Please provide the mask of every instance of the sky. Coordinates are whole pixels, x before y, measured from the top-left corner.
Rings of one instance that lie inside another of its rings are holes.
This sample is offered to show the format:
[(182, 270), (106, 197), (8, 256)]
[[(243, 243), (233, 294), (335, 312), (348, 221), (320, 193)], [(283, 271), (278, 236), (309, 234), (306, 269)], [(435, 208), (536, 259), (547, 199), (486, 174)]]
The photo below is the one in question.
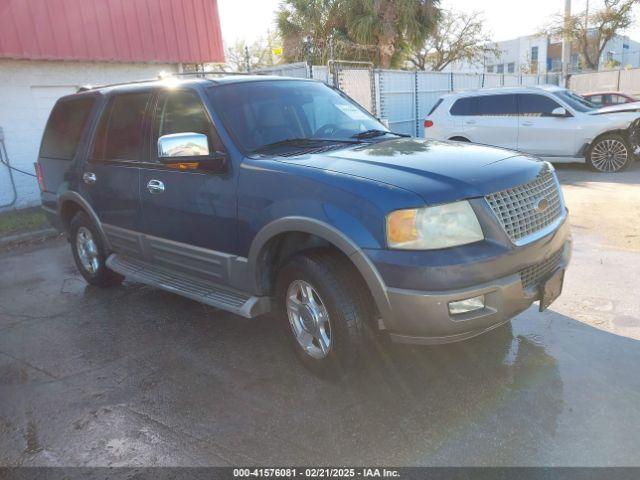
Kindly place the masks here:
[[(499, 41), (537, 33), (557, 14), (564, 10), (564, 0), (441, 0), (440, 7), (470, 12), (479, 12), (484, 16), (487, 28), (491, 33), (494, 40)], [(232, 44), (237, 40), (244, 40), (250, 43), (266, 34), (267, 30), (275, 30), (274, 19), (280, 0), (218, 0), (219, 13), (221, 18), (223, 37), (226, 46)], [(636, 22), (633, 28), (626, 33), (636, 40), (640, 40), (640, 22)], [(587, 0), (572, 0), (572, 11), (583, 11)], [(602, 4), (602, 0), (590, 0), (590, 7)], [(640, 7), (636, 15), (640, 20)]]

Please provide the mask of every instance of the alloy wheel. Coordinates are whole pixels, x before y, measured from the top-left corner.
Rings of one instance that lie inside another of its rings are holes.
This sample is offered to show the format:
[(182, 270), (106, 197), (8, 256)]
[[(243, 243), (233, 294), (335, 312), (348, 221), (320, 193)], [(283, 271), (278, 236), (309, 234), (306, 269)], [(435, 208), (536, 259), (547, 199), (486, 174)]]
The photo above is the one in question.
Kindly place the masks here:
[(98, 248), (93, 236), (90, 230), (83, 226), (78, 229), (76, 236), (76, 246), (78, 257), (84, 269), (91, 274), (94, 274), (98, 271), (100, 264)]
[(595, 145), (591, 153), (591, 163), (595, 169), (604, 172), (616, 172), (623, 168), (627, 161), (629, 153), (625, 144), (619, 140), (610, 138), (602, 140)]
[(304, 351), (310, 356), (316, 359), (323, 359), (328, 355), (331, 348), (331, 325), (328, 311), (321, 297), (312, 285), (302, 280), (295, 280), (287, 287), (286, 308), (290, 325), (295, 338)]

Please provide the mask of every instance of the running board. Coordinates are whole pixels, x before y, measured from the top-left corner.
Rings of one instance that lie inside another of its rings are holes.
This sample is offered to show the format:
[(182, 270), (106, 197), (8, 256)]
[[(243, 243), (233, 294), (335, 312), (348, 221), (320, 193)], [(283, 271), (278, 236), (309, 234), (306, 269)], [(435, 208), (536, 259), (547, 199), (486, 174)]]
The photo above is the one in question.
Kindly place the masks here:
[(132, 280), (165, 290), (247, 318), (253, 318), (269, 312), (271, 308), (269, 297), (259, 297), (224, 286), (220, 286), (204, 280), (152, 265), (142, 261), (116, 254), (111, 254), (105, 264), (112, 270)]

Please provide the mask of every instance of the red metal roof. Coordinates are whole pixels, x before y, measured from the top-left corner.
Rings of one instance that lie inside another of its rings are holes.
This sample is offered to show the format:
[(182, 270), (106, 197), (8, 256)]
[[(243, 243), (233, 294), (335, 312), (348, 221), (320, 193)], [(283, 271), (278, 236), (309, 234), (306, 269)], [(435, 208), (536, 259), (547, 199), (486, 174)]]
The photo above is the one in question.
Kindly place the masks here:
[(224, 61), (224, 57), (220, 23), (216, 0), (0, 0), (0, 57), (26, 59), (77, 60), (131, 62), (150, 62), (215, 63)]

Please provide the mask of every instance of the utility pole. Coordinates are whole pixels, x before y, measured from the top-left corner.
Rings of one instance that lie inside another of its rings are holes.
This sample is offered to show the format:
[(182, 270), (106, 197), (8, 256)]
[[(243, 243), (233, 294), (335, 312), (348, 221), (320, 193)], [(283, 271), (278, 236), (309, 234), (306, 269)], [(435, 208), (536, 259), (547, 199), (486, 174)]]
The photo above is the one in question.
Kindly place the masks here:
[(251, 73), (251, 63), (250, 58), (249, 49), (247, 45), (245, 45), (245, 57), (246, 69), (248, 73)]
[(569, 65), (571, 57), (570, 48), (571, 50), (571, 40), (569, 34), (569, 30), (571, 15), (571, 0), (565, 0), (564, 25), (564, 33), (562, 41), (562, 74), (564, 78), (565, 84), (566, 84), (569, 71)]

